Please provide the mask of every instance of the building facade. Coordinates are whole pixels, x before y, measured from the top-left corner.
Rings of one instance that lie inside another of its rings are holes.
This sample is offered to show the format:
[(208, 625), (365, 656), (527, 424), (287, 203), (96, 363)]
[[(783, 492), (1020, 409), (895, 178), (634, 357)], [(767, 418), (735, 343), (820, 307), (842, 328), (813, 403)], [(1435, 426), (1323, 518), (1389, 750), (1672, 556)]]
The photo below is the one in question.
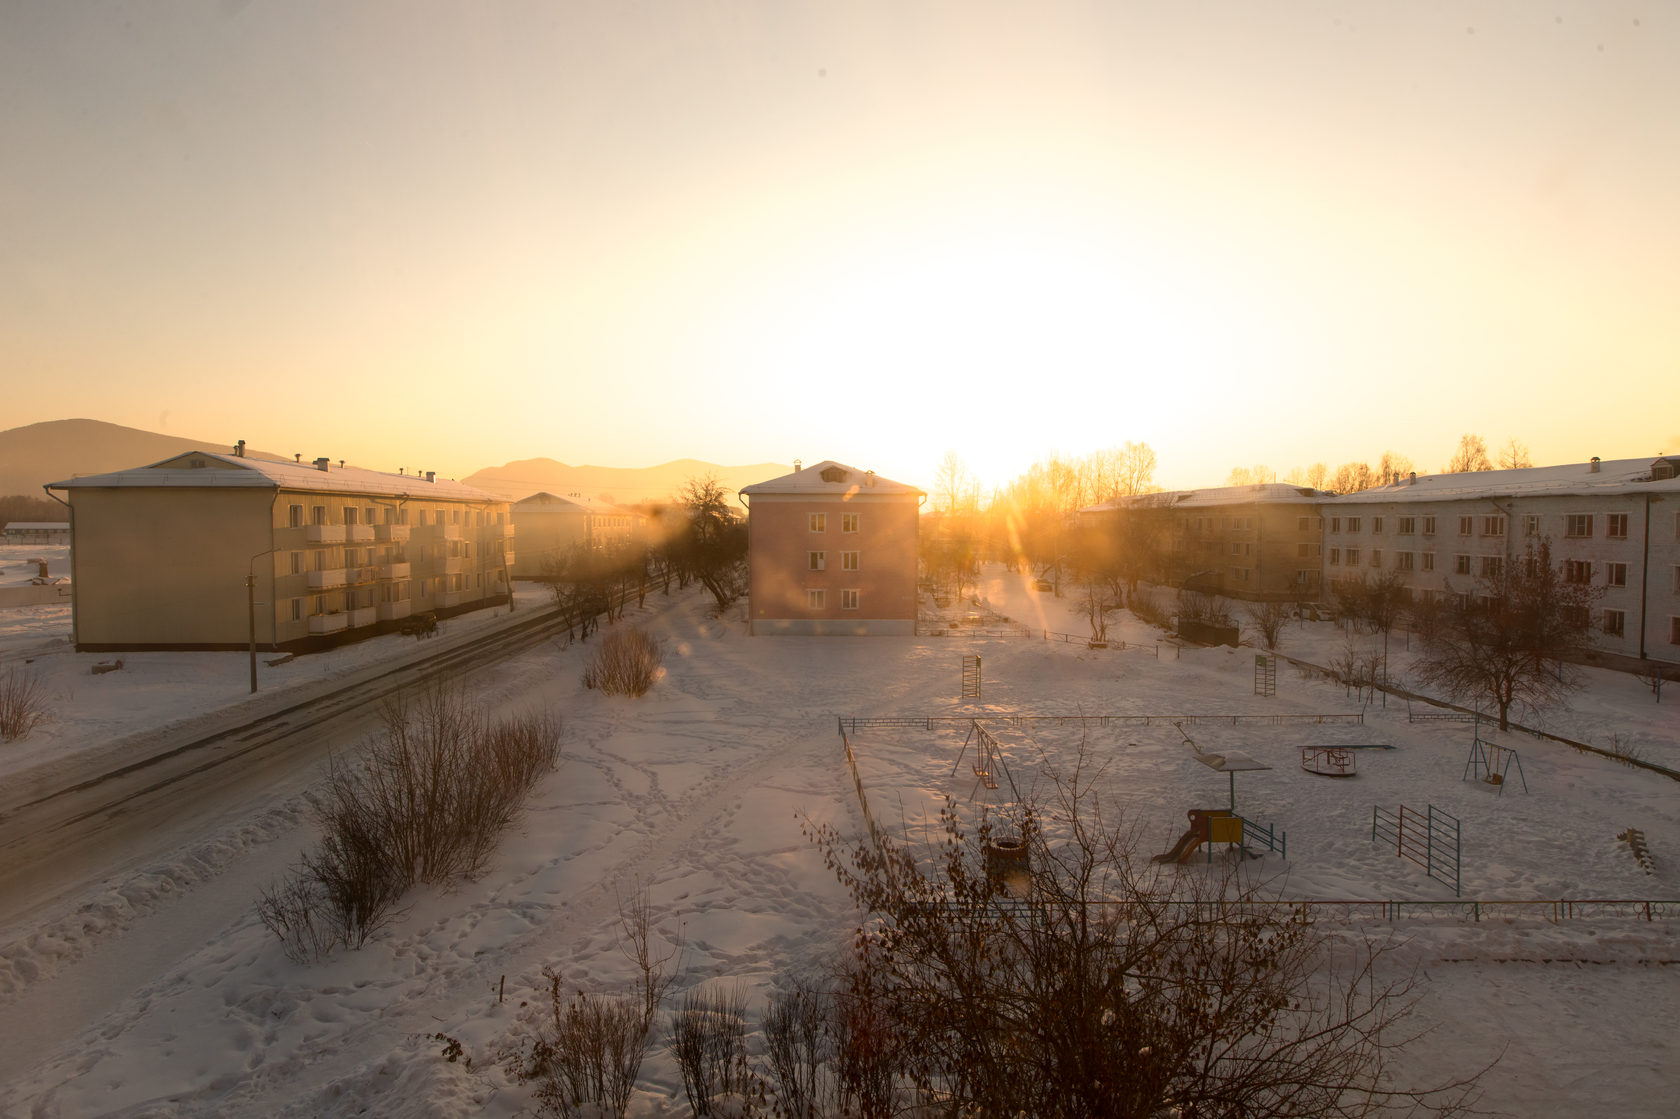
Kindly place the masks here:
[(917, 612), (918, 510), (926, 495), (922, 490), (830, 460), (739, 491), (749, 510), (749, 615), (752, 634), (914, 635)]
[(510, 508), (520, 546), (513, 570), (514, 578), (537, 579), (555, 576), (562, 562), (579, 550), (594, 552), (622, 547), (641, 539), (640, 524), (642, 518), (636, 513), (574, 494), (562, 496), (541, 492), (519, 500)]
[(1325, 499), (1324, 580), (1331, 594), (1336, 586), (1383, 576), (1399, 580), (1416, 602), (1465, 597), (1544, 541), (1564, 579), (1593, 588), (1593, 649), (1616, 657), (1680, 662), (1680, 458), (1598, 461), (1558, 466), (1411, 477), (1385, 487)]
[(304, 650), (376, 633), (418, 613), (452, 614), (508, 601), (513, 528), (507, 503), (471, 487), (426, 475), (388, 474), (317, 460), (307, 464), (245, 458), (238, 447), (233, 455), (196, 451), (133, 470), (76, 478), (49, 486), (66, 494), (72, 516), (73, 640), (81, 650), (245, 648), (252, 641), (265, 648)]

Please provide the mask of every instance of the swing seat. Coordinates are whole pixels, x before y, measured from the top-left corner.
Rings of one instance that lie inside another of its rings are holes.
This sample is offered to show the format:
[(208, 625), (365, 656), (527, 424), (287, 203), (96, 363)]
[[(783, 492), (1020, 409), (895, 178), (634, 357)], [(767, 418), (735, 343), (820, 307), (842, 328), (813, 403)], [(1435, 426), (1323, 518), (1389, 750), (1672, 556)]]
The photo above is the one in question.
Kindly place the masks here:
[(1503, 775), (1498, 773), (1490, 773), (1483, 780), (1491, 785), (1499, 785), (1503, 783)]

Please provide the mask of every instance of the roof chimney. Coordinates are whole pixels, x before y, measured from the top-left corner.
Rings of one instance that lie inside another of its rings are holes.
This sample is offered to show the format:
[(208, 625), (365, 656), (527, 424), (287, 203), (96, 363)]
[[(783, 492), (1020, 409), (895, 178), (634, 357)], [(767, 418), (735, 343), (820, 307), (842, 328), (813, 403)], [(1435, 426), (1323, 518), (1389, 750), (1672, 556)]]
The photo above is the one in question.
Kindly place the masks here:
[(1409, 473), (1408, 485), (1415, 485), (1417, 478), (1416, 470)]
[(297, 463), (301, 464), (301, 453), (295, 453), (294, 458)]
[(329, 459), (325, 457), (318, 457), (314, 462), (315, 467), (322, 472), (328, 471), (330, 463)]
[(234, 453), (235, 457), (241, 458), (245, 457), (245, 450), (246, 444), (245, 440), (241, 439), (235, 444)]
[(425, 480), (430, 483), (435, 481), (435, 471), (425, 471)]
[(793, 462), (793, 466), (794, 472), (799, 472), (802, 468), (802, 464), (801, 460), (796, 458)]
[(1600, 472), (1600, 459), (1597, 455), (1590, 459), (1589, 472), (1595, 474)]

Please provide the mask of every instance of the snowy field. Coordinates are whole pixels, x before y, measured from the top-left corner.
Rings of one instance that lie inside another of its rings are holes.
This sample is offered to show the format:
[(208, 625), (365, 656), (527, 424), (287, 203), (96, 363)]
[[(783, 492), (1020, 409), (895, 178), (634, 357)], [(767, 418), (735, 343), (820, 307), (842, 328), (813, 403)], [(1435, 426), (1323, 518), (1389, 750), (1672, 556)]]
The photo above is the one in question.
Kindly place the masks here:
[[(0, 1116), (510, 1116), (536, 1113), (529, 1088), (508, 1079), (493, 1059), (534, 1009), (545, 965), (581, 988), (615, 989), (630, 977), (617, 945), (617, 896), (646, 887), (662, 938), (685, 947), (682, 987), (727, 977), (745, 981), (758, 1009), (780, 975), (833, 958), (856, 918), (800, 832), (801, 819), (863, 829), (836, 727), (836, 716), (1359, 713), (1345, 689), (1285, 664), (1271, 698), (1253, 695), (1253, 650), (1179, 648), (1132, 620), (1110, 633), (1161, 654), (1003, 637), (748, 639), (739, 615), (710, 620), (703, 596), (683, 593), (629, 616), (663, 640), (668, 674), (644, 700), (608, 699), (581, 687), (582, 647), (546, 647), (508, 663), (481, 692), (482, 701), (510, 711), (549, 710), (564, 722), (564, 757), (478, 881), (412, 895), (410, 909), (366, 947), (315, 965), (292, 965), (253, 914), (255, 897), (311, 839), (303, 797), (291, 794), (259, 816), (0, 936)], [(1229, 778), (1195, 761), (1195, 752), (1242, 751), (1271, 768), (1236, 775), (1237, 810), (1288, 834), (1288, 856), (1258, 860), (1287, 896), (1304, 899), (1445, 902), (1454, 891), (1371, 841), (1372, 806), (1435, 807), (1462, 820), (1465, 900), (1680, 899), (1680, 782), (1521, 734), (1495, 736), (1518, 751), (1528, 789), (1462, 780), (1472, 735), (1465, 724), (1409, 724), (1404, 702), (1364, 707), (1364, 725), (1198, 725), (992, 721), (1021, 791), (1039, 788), (1082, 746), (1099, 765), (1104, 799), (1139, 825), (1145, 844), (1164, 852), (1183, 830), (1186, 809), (1226, 806)], [(1418, 1020), (1435, 1030), (1408, 1050), (1398, 1074), (1413, 1083), (1449, 1079), (1504, 1054), (1483, 1082), (1482, 1109), (1513, 1116), (1671, 1116), (1680, 1097), (1672, 1014), (1680, 1002), (1680, 919), (1615, 916), (1556, 921), (1503, 909), (1478, 923), (1440, 911), (1391, 924), (1325, 911), (1349, 932), (1404, 939), (1396, 961), (1420, 969)], [(0, 748), (0, 781), (44, 786), (68, 754), (120, 748), (120, 737), (268, 704), (364, 665), (413, 652), (414, 642), (391, 636), (262, 670), (262, 693), (248, 696), (243, 654), (135, 654), (120, 672), (92, 677), (93, 656), (72, 653), (63, 607), (0, 612), (0, 666), (29, 664), (55, 701), (55, 719), (26, 741)], [(861, 729), (852, 737), (877, 822), (912, 835), (948, 796), (975, 807), (1010, 792), (976, 789), (961, 729)], [(1614, 735), (1660, 765), (1680, 762), (1680, 693), (1661, 704), (1634, 678), (1596, 671), (1569, 711), (1547, 713), (1545, 730), (1602, 746)], [(1076, 608), (993, 570), (982, 603), (1036, 629), (1084, 633)], [(646, 1065), (632, 1116), (686, 1115), (675, 1064), (657, 1047)], [(1336, 781), (1300, 770), (1304, 744), (1392, 745), (1357, 752), (1357, 777)], [(1282, 651), (1323, 665), (1347, 639), (1332, 625), (1288, 628)], [(983, 656), (981, 700), (958, 696), (963, 654)], [(445, 623), (445, 642), (507, 616), (484, 612)], [(1649, 871), (1617, 835), (1638, 828), (1654, 856)], [(459, 1039), (474, 1064), (444, 1060), (436, 1033)], [(534, 589), (517, 606), (542, 605)]]

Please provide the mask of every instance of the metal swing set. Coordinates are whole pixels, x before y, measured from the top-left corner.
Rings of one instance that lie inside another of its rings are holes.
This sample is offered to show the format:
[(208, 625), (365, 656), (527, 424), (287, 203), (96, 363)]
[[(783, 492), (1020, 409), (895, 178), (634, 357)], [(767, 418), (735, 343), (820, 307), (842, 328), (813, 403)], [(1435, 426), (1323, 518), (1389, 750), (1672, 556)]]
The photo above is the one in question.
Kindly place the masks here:
[(1518, 753), (1515, 749), (1480, 739), (1479, 732), (1473, 739), (1462, 780), (1468, 780), (1474, 777), (1497, 788), (1502, 795), (1510, 770), (1514, 765), (1524, 792), (1527, 793), (1526, 779)]

